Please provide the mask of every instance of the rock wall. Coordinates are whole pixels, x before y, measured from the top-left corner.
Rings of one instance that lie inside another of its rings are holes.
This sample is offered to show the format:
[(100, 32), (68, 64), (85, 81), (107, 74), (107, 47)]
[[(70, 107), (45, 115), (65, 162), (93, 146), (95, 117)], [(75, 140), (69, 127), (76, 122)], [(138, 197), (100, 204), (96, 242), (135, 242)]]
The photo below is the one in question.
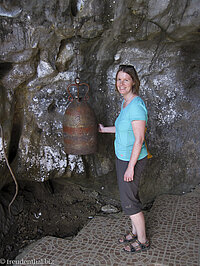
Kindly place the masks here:
[[(164, 1), (150, 0), (146, 1), (140, 0), (106, 0), (75, 0), (13, 1), (1, 1), (0, 8), (1, 33), (0, 60), (0, 120), (5, 133), (5, 146), (10, 163), (18, 179), (26, 179), (41, 181), (60, 176), (87, 175), (94, 178), (114, 172), (114, 157), (113, 144), (114, 136), (98, 134), (98, 154), (83, 156), (66, 155), (64, 151), (62, 132), (63, 115), (69, 103), (66, 88), (79, 74), (82, 81), (90, 84), (89, 102), (95, 112), (98, 121), (107, 125), (113, 124), (119, 111), (121, 99), (115, 91), (114, 77), (119, 64), (134, 64), (141, 80), (141, 96), (147, 105), (149, 117), (147, 136), (147, 142), (153, 157), (149, 162), (141, 184), (141, 195), (143, 202), (149, 202), (162, 193), (179, 193), (186, 192), (200, 182), (199, 153), (200, 149), (199, 140), (200, 109), (198, 84), (199, 84), (200, 53), (199, 42), (200, 38), (199, 17), (200, 8), (197, 0), (172, 0)], [(0, 134), (0, 188), (9, 180), (4, 158), (2, 144), (2, 137)]]

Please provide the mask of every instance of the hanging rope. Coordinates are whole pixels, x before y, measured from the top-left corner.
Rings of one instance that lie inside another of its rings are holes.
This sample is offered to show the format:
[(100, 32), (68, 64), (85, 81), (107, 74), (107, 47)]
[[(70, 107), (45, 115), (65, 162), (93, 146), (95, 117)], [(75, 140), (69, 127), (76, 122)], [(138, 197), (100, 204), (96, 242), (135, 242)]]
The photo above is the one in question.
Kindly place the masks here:
[(16, 197), (18, 193), (18, 184), (13, 172), (8, 161), (8, 159), (6, 153), (4, 142), (4, 134), (2, 125), (0, 124), (1, 133), (2, 139), (2, 143), (3, 151), (6, 162), (8, 168), (15, 183), (15, 185), (16, 189), (15, 194), (13, 198), (9, 204), (8, 209), (10, 216), (11, 214), (11, 206), (16, 198)]

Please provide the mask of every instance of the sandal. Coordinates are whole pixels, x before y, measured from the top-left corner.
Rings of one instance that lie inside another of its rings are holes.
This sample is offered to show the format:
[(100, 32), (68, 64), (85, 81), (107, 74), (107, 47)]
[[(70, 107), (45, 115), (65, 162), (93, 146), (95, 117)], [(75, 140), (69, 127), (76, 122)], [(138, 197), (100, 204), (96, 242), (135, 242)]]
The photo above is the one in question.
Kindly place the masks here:
[[(119, 241), (117, 242), (122, 243), (132, 242), (135, 241), (137, 238), (137, 236), (131, 232), (130, 232), (126, 234), (121, 238), (117, 240)], [(130, 236), (132, 238), (129, 239), (126, 237)]]
[[(141, 243), (137, 238), (134, 243), (132, 243), (127, 246), (123, 248), (123, 252), (124, 251), (128, 253), (136, 253), (147, 250), (150, 248), (150, 244), (148, 240), (144, 243)], [(127, 250), (126, 247), (129, 247), (130, 249), (131, 250)]]

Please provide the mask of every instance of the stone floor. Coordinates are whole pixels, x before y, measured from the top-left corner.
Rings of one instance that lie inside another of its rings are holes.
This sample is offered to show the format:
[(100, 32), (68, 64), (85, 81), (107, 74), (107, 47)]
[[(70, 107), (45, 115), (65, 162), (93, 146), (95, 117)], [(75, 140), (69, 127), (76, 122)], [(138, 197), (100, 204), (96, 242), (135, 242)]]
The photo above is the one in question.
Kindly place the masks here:
[(151, 249), (138, 254), (127, 254), (122, 249), (124, 245), (118, 244), (117, 239), (129, 229), (129, 219), (121, 213), (113, 215), (103, 216), (98, 216), (94, 218), (80, 231), (78, 235), (71, 240), (60, 239), (52, 237), (46, 237), (29, 246), (26, 250), (16, 258), (13, 265), (44, 265), (91, 266), (93, 265), (98, 266), (114, 265), (131, 266), (135, 265), (162, 266), (168, 265), (185, 266), (191, 265), (195, 266), (200, 265), (200, 186), (195, 191), (181, 196), (173, 195), (165, 195), (158, 197), (150, 211), (145, 213), (147, 232), (148, 237), (151, 242)]

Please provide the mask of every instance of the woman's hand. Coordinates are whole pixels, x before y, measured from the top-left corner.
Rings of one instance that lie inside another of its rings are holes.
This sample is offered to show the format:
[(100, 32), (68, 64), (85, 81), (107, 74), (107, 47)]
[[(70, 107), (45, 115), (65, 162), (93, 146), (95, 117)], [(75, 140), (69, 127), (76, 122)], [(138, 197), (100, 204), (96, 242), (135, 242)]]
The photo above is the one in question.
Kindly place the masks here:
[(101, 133), (115, 133), (115, 126), (104, 127), (102, 124), (99, 124), (98, 132), (99, 131)]
[(105, 132), (102, 130), (104, 130), (104, 126), (101, 124), (99, 124), (98, 132), (99, 131), (101, 133)]
[(134, 168), (133, 167), (129, 167), (129, 165), (124, 175), (124, 181), (128, 182), (133, 181), (134, 173)]

